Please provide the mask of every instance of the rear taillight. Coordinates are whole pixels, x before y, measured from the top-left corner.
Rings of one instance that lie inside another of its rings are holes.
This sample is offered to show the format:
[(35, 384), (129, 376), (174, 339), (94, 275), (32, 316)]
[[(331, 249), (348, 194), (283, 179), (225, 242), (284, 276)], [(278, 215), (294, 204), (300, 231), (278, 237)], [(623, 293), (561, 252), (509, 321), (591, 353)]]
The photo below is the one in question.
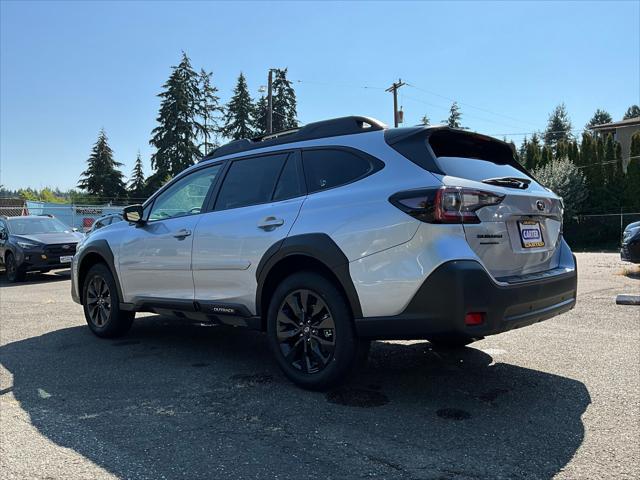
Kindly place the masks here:
[(461, 187), (442, 187), (440, 188), (412, 190), (399, 192), (390, 197), (390, 202), (408, 214), (424, 222), (433, 223), (481, 223), (475, 212), (481, 208), (492, 205), (498, 205), (505, 196), (486, 191)]

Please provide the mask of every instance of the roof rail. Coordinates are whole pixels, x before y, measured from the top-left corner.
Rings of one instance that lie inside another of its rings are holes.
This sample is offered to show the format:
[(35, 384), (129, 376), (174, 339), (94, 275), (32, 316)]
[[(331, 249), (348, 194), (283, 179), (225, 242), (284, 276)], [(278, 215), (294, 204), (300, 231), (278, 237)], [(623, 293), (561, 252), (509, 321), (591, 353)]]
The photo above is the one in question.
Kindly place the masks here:
[(249, 139), (242, 139), (233, 141), (215, 149), (212, 153), (202, 159), (202, 161), (251, 150), (276, 145), (320, 138), (354, 134), (386, 129), (385, 124), (373, 118), (362, 116), (347, 116), (311, 123), (297, 129), (290, 129)]

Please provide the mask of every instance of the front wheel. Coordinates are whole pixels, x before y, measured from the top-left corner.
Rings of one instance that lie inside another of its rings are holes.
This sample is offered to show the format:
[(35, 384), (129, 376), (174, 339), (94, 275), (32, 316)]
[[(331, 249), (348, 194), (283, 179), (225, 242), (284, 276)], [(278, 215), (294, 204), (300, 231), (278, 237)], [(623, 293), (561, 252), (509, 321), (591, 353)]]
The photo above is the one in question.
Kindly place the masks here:
[(115, 281), (111, 272), (105, 264), (95, 264), (87, 274), (83, 286), (83, 303), (85, 318), (89, 327), (96, 336), (104, 338), (114, 338), (124, 335), (130, 328), (134, 319), (135, 313), (121, 310)]
[(358, 340), (355, 333), (351, 313), (343, 294), (325, 277), (313, 272), (301, 272), (289, 276), (276, 288), (268, 309), (267, 328), (270, 346), (280, 367), (288, 378), (296, 384), (304, 388), (315, 390), (324, 389), (343, 381), (367, 350), (368, 342)]
[(11, 283), (19, 282), (24, 280), (26, 275), (24, 271), (20, 269), (18, 265), (14, 255), (12, 253), (8, 253), (6, 258), (5, 265), (6, 273), (8, 281)]

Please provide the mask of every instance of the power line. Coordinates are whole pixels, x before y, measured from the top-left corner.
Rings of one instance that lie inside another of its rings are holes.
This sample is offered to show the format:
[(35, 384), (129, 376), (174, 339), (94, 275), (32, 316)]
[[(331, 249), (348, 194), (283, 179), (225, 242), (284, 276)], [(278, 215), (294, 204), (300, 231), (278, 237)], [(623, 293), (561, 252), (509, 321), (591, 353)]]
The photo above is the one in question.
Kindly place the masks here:
[(419, 87), (410, 83), (407, 83), (407, 86), (414, 88), (417, 90), (454, 102), (456, 102), (462, 105), (492, 114), (493, 115), (499, 116), (513, 120), (517, 122), (522, 123), (533, 125), (533, 123), (526, 121), (507, 115), (503, 114), (481, 107), (475, 106), (466, 102), (459, 101), (450, 97)]
[(363, 85), (348, 84), (340, 83), (333, 83), (313, 81), (306, 80), (302, 80), (298, 79), (299, 80), (291, 80), (298, 83), (314, 84), (326, 86), (334, 86), (346, 88), (366, 89), (379, 90), (386, 90), (382, 87)]

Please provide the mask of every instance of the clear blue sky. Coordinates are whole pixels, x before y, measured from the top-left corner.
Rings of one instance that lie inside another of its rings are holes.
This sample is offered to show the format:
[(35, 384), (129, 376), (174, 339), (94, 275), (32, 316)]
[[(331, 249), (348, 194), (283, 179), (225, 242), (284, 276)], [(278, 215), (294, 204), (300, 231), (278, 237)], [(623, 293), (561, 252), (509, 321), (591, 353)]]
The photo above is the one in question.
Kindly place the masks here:
[[(268, 67), (289, 67), (289, 78), (296, 80), (299, 120), (306, 122), (348, 114), (365, 114), (392, 123), (392, 97), (381, 89), (365, 89), (361, 86), (385, 88), (399, 77), (418, 88), (402, 87), (400, 98), (407, 126), (417, 123), (426, 112), (434, 123), (446, 118), (451, 97), (461, 103), (464, 126), (492, 135), (543, 130), (549, 113), (559, 102), (565, 101), (575, 128), (582, 128), (597, 108), (604, 108), (618, 120), (632, 103), (640, 103), (640, 2), (569, 2), (331, 3), (83, 2), (2, 2), (0, 8), (0, 137), (1, 183), (10, 188), (56, 186), (65, 189), (75, 186), (100, 128), (105, 127), (116, 157), (129, 175), (139, 149), (149, 174), (150, 138), (159, 105), (158, 92), (184, 49), (195, 67), (212, 71), (222, 100), (227, 102), (240, 70), (246, 74), (253, 95), (265, 81)], [(522, 135), (510, 136), (519, 144)]]

